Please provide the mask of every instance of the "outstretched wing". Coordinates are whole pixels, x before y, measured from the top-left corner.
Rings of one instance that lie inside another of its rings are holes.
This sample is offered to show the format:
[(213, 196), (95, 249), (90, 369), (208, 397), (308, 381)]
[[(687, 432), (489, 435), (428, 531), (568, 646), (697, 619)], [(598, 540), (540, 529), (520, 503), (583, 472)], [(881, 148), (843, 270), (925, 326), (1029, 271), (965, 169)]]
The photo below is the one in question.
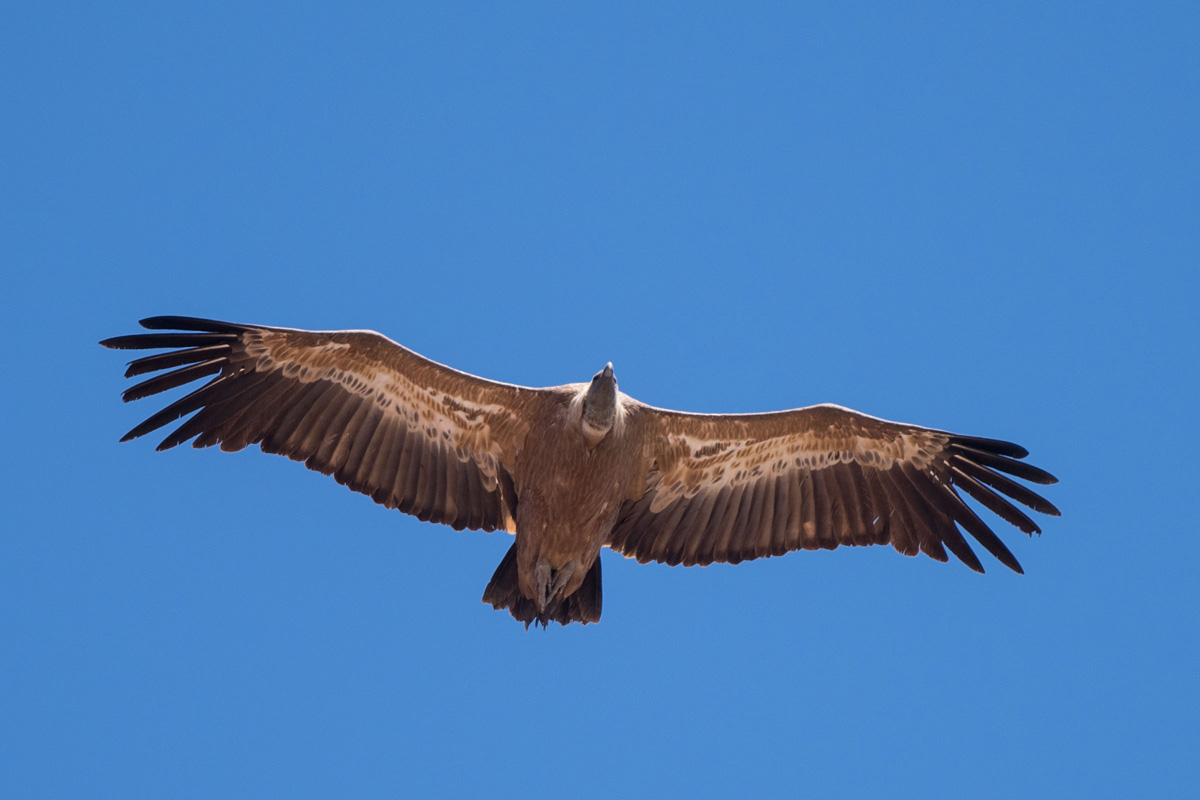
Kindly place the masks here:
[(691, 565), (740, 561), (797, 550), (889, 543), (907, 556), (922, 552), (940, 561), (947, 561), (947, 549), (975, 571), (984, 569), (957, 527), (964, 529), (1007, 567), (1022, 572), (1014, 555), (958, 495), (958, 487), (1025, 533), (1041, 532), (1037, 525), (1004, 496), (1044, 513), (1058, 516), (1056, 507), (1007, 475), (1045, 485), (1057, 482), (1051, 474), (1020, 461), (1028, 452), (1016, 444), (883, 421), (832, 404), (767, 414), (733, 415), (685, 414), (638, 405), (635, 412), (644, 418), (646, 475), (643, 495), (624, 503), (610, 541), (612, 549), (639, 560)]
[(194, 447), (219, 446), (233, 452), (256, 442), (266, 452), (282, 454), (325, 474), (389, 507), (459, 529), (514, 530), (515, 496), (509, 472), (528, 432), (530, 414), (545, 399), (542, 391), (480, 379), (430, 361), (376, 333), (364, 331), (317, 332), (237, 324), (182, 317), (155, 317), (140, 321), (145, 329), (187, 332), (134, 334), (105, 340), (100, 344), (115, 349), (168, 349), (130, 362), (126, 377), (167, 370), (124, 391), (123, 400), (135, 400), (211, 376), (211, 380), (134, 427), (121, 441), (137, 438), (196, 411), (157, 447), (161, 451), (195, 438)]

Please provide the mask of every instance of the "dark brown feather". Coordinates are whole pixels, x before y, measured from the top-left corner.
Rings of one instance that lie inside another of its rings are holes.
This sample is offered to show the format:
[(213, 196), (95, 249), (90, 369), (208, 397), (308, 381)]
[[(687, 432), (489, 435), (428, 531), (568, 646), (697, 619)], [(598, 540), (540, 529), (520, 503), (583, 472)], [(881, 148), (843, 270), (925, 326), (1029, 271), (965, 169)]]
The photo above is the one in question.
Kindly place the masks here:
[(671, 565), (677, 565), (684, 562), (687, 544), (699, 535), (707, 525), (719, 496), (719, 491), (706, 487), (692, 502), (687, 503), (688, 509), (679, 524), (676, 535), (672, 538), (667, 549), (663, 554), (662, 560)]
[(793, 513), (793, 507), (790, 477), (782, 474), (775, 478), (775, 497), (774, 522), (772, 528), (770, 542), (770, 554), (778, 556), (787, 552), (786, 535)]
[(144, 328), (154, 330), (186, 330), (219, 333), (227, 333), (240, 334), (246, 330), (248, 326), (208, 319), (183, 316), (155, 316), (140, 320), (139, 324)]
[(744, 535), (752, 503), (753, 484), (741, 484), (735, 488), (725, 520), (714, 546), (711, 556), (714, 561), (730, 563), (740, 563), (744, 558), (739, 539)]
[(756, 558), (770, 555), (775, 511), (775, 482), (769, 475), (756, 481), (756, 489), (753, 510), (749, 523), (746, 537), (748, 550)]
[(333, 387), (326, 383), (301, 383), (287, 379), (280, 379), (286, 387), (284, 396), (280, 398), (281, 414), (272, 424), (270, 430), (271, 438), (278, 448), (279, 453), (292, 457), (297, 455), (296, 440), (304, 431), (300, 426), (304, 419), (323, 395)]
[(126, 442), (140, 437), (193, 412), (205, 403), (205, 390), (221, 382), (224, 378), (218, 377), (207, 385), (195, 390), (157, 412), (129, 431), (119, 441)]
[(962, 504), (960, 500), (947, 490), (942, 489), (935, 485), (928, 476), (905, 461), (902, 465), (902, 471), (910, 483), (917, 491), (916, 499), (923, 501), (927, 505), (931, 519), (936, 520), (931, 527), (937, 534), (943, 545), (971, 569), (983, 574), (984, 568), (954, 524), (955, 511), (954, 504)]
[(701, 503), (692, 503), (683, 498), (679, 498), (667, 509), (654, 516), (655, 524), (649, 527), (653, 537), (643, 544), (643, 551), (652, 558), (661, 559), (669, 550), (685, 515), (690, 506), (694, 515)]
[(380, 421), (383, 417), (383, 411), (375, 404), (365, 404), (366, 415), (340, 473), (341, 479), (355, 491), (363, 492), (367, 484), (366, 475), (370, 470), (368, 459), (373, 452), (378, 452), (379, 439), (376, 435)]
[(948, 434), (951, 443), (955, 445), (963, 445), (967, 447), (1017, 459), (1026, 458), (1029, 454), (1026, 448), (1011, 442), (988, 438), (967, 436), (955, 434)]
[[(192, 446), (201, 447), (220, 442), (222, 451), (234, 451), (242, 449), (250, 443), (261, 444), (282, 411), (281, 405), (294, 389), (294, 381), (272, 380), (269, 375), (260, 379), (258, 373), (247, 373), (238, 378), (244, 389), (238, 392), (228, 391), (223, 399), (214, 399), (189, 423), (203, 425), (205, 432), (198, 436)], [(295, 460), (297, 455), (284, 449), (283, 454)], [(274, 452), (264, 446), (264, 452)]]
[(954, 455), (951, 460), (951, 466), (990, 486), (999, 492), (1019, 502), (1036, 511), (1054, 516), (1060, 516), (1061, 512), (1051, 503), (1032, 491), (1001, 474), (977, 465), (961, 455)]
[(954, 446), (953, 452), (968, 459), (973, 462), (1014, 476), (1037, 484), (1050, 485), (1059, 482), (1056, 477), (1045, 471), (1026, 463), (1001, 455), (965, 446)]
[(235, 343), (239, 337), (235, 334), (191, 333), (167, 333), (165, 334), (136, 334), (109, 338), (100, 342), (103, 346), (114, 349), (153, 349), (206, 347), (226, 343)]
[(869, 468), (864, 471), (873, 493), (880, 498), (877, 507), (883, 510), (891, 543), (898, 552), (908, 556), (916, 556), (920, 551), (919, 542), (905, 504), (888, 476), (879, 469)]
[(230, 344), (221, 344), (180, 350), (148, 356), (129, 362), (124, 376), (130, 378), (147, 373), (171, 368), (177, 366), (204, 361), (214, 358), (227, 358), (231, 351)]
[(954, 519), (974, 538), (978, 541), (995, 557), (1003, 564), (1018, 573), (1023, 574), (1023, 570), (1016, 558), (993, 531), (979, 518), (969, 506), (959, 500), (954, 507)]
[(397, 463), (391, 469), (397, 476), (394, 492), (397, 503), (407, 513), (413, 513), (412, 509), (417, 506), (423, 444), (420, 430), (413, 430), (403, 436), (401, 444), (397, 448)]
[(793, 513), (796, 523), (794, 529), (789, 529), (788, 547), (792, 549), (814, 549), (806, 531), (817, 526), (817, 503), (814, 493), (815, 487), (811, 472), (805, 471), (800, 474), (800, 492), (795, 501), (797, 505), (793, 509)]
[(912, 523), (912, 529), (916, 534), (920, 551), (934, 559), (943, 562), (948, 561), (948, 556), (942, 545), (940, 530), (945, 523), (938, 520), (924, 501), (899, 468), (892, 468), (881, 473), (885, 480), (889, 481), (897, 498), (903, 502), (903, 506)]
[(834, 529), (835, 522), (833, 512), (833, 506), (829, 484), (830, 479), (825, 470), (815, 470), (811, 473), (813, 490), (815, 531), (805, 545), (807, 548), (814, 549), (820, 548), (831, 549), (837, 546)]
[(706, 565), (713, 562), (712, 553), (729, 509), (734, 489), (728, 485), (722, 485), (718, 491), (711, 515), (704, 527), (703, 531), (692, 539), (694, 545), (685, 546), (683, 563), (689, 565)]
[(350, 412), (343, 425), (341, 434), (337, 439), (336, 446), (323, 455), (336, 479), (343, 469), (358, 438), (360, 430), (368, 416), (372, 405), (358, 396), (354, 396), (347, 406)]
[(350, 425), (351, 421), (362, 404), (361, 396), (344, 393), (344, 397), (338, 400), (336, 412), (325, 428), (323, 436), (311, 458), (328, 474), (335, 469), (334, 455), (354, 432)]
[(1041, 533), (1040, 528), (1025, 514), (1006, 500), (956, 467), (953, 467), (955, 483), (970, 495), (999, 516), (1025, 533)]

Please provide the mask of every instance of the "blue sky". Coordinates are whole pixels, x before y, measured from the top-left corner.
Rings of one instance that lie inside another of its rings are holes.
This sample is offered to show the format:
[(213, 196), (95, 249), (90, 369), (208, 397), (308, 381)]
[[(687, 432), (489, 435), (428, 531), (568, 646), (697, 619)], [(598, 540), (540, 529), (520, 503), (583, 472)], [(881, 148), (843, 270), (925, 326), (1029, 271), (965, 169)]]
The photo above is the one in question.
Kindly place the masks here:
[[(1200, 230), (1200, 11), (1190, 3), (1034, 4), (642, 4), (617, 8), (538, 4), (20, 5), (0, 24), (0, 252), (4, 267), (4, 500), (0, 509), (0, 787), (11, 797), (598, 796), (1077, 796), (1182, 795), (1196, 789), (1199, 543), (1194, 516)], [(654, 405), (698, 411), (760, 411), (833, 401), (877, 416), (1018, 441), (1063, 482), (1045, 492), (1065, 512), (1033, 540), (994, 521), (1028, 573), (1018, 577), (985, 556), (986, 575), (881, 548), (801, 553), (731, 567), (671, 568), (605, 556), (603, 622), (534, 632), (478, 602), (509, 538), (420, 524), (278, 457), (116, 443), (157, 401), (121, 405), (123, 356), (95, 345), (153, 314), (187, 314), (294, 327), (376, 329), (432, 358), (484, 376), (540, 387), (586, 379), (611, 359), (625, 392)]]

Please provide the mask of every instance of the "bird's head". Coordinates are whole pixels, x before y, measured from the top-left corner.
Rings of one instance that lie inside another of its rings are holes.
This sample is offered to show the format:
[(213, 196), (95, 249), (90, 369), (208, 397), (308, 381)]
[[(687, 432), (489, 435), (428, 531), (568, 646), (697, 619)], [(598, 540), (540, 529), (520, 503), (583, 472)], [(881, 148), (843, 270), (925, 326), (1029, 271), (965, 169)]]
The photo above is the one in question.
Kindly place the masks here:
[(617, 381), (614, 374), (611, 361), (592, 378), (583, 401), (582, 412), (582, 431), (592, 448), (612, 430), (618, 419), (619, 409)]

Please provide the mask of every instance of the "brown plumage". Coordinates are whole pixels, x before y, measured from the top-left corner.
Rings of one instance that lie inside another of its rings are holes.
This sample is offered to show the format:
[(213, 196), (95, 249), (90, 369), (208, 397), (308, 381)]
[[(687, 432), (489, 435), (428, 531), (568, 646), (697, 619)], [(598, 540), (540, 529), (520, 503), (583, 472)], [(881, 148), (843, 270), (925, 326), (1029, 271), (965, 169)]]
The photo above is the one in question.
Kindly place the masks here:
[(1008, 476), (1040, 484), (1056, 483), (1055, 477), (1022, 461), (1028, 452), (1014, 444), (881, 420), (831, 405), (744, 416), (689, 414), (649, 407), (619, 392), (610, 364), (588, 383), (536, 389), (484, 380), (432, 362), (372, 331), (313, 332), (180, 317), (153, 317), (140, 323), (152, 332), (103, 340), (110, 348), (167, 350), (130, 362), (126, 377), (161, 372), (125, 391), (127, 402), (206, 378), (210, 380), (132, 429), (121, 441), (136, 438), (194, 413), (159, 444), (160, 451), (194, 439), (193, 446), (239, 450), (250, 444), (298, 460), (388, 507), (460, 529), (506, 530), (517, 537), (484, 592), (484, 601), (526, 623), (599, 621), (602, 601), (599, 552), (604, 545), (641, 562), (693, 565), (741, 561), (798, 550), (889, 543), (906, 556), (921, 552), (945, 562), (948, 550), (976, 572), (984, 569), (961, 532), (965, 531), (1007, 567), (1022, 572), (1016, 558), (955, 491), (960, 489), (1027, 534), (1041, 531), (1010, 499), (1042, 513), (1059, 515), (1055, 506)]

